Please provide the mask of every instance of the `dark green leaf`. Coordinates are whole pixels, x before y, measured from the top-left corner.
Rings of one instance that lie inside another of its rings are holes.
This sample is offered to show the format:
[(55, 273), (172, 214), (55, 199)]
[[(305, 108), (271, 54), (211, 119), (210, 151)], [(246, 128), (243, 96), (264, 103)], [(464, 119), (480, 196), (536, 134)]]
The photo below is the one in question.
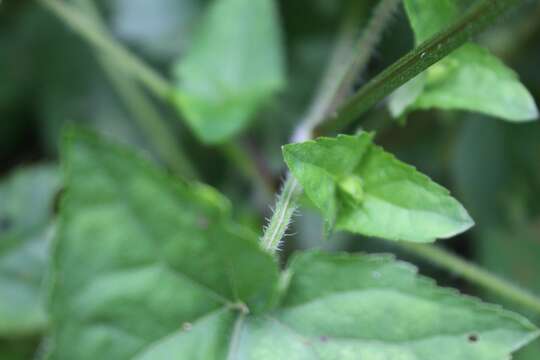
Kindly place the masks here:
[(54, 332), (51, 358), (58, 359), (132, 358), (149, 350), (157, 343), (216, 313), (233, 314), (249, 310), (253, 314), (272, 306), (278, 276), (277, 267), (272, 257), (261, 249), (255, 237), (231, 224), (227, 201), (212, 189), (202, 185), (190, 185), (168, 178), (145, 161), (89, 135), (74, 135), (68, 138), (64, 147), (67, 192), (63, 202), (53, 269), (53, 285), (51, 311)]

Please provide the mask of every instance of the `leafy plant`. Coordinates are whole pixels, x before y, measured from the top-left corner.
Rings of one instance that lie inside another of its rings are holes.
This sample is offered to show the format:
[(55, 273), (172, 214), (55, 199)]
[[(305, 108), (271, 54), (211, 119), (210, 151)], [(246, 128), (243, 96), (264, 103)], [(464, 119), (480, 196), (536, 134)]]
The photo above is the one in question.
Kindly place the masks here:
[[(257, 161), (250, 158), (238, 137), (285, 86), (285, 50), (277, 5), (271, 0), (216, 0), (208, 6), (191, 45), (174, 66), (174, 85), (114, 40), (94, 3), (86, 0), (38, 0), (92, 45), (100, 63), (153, 149), (151, 159), (100, 135), (71, 127), (63, 132), (60, 150), (62, 175), (53, 165), (15, 172), (0, 188), (0, 336), (8, 339), (0, 354), (9, 359), (19, 358), (20, 341), (35, 344), (36, 334), (44, 337), (36, 356), (51, 359), (426, 359), (504, 360), (540, 335), (534, 324), (521, 315), (435, 284), (433, 280), (417, 273), (416, 267), (391, 255), (310, 250), (296, 252), (287, 260), (279, 256), (295, 213), (313, 208), (322, 214), (325, 237), (332, 238), (337, 231), (377, 238), (450, 270), (532, 314), (540, 314), (540, 299), (534, 294), (429, 243), (463, 233), (475, 224), (469, 214), (448, 190), (378, 145), (377, 133), (350, 127), (392, 93), (387, 103), (393, 116), (402, 118), (419, 109), (466, 110), (513, 122), (535, 120), (539, 115), (532, 96), (506, 65), (470, 39), (523, 0), (481, 0), (472, 5), (450, 0), (404, 0), (406, 12), (418, 46), (354, 92), (356, 79), (362, 74), (400, 0), (382, 0), (358, 4), (346, 2), (344, 24), (321, 85), (310, 108), (290, 135), (293, 143), (282, 146), (283, 160), (289, 168), (268, 223), (262, 231), (240, 215), (242, 208), (207, 183), (178, 143), (171, 126), (141, 86), (178, 112), (199, 141), (216, 146), (248, 178), (268, 192), (274, 190)], [(62, 185), (57, 218), (53, 212), (54, 199)], [(359, 23), (365, 24), (362, 36), (356, 34)]]

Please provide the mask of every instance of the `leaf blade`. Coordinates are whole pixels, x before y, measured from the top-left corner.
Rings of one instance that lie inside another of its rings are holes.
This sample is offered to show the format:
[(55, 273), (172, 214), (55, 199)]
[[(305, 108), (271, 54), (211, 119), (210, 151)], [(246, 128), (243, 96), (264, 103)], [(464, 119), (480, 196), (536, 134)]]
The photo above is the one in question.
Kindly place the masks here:
[[(437, 238), (446, 238), (464, 231), (473, 225), (473, 221), (462, 206), (451, 196), (447, 190), (433, 182), (426, 176), (418, 172), (412, 167), (401, 162), (391, 155), (373, 144), (369, 134), (364, 133), (356, 136), (341, 135), (336, 138), (321, 138), (305, 143), (286, 145), (283, 150), (285, 160), (289, 168), (304, 188), (307, 195), (322, 212), (327, 223), (333, 224), (334, 218), (337, 229), (394, 240), (403, 240), (421, 242), (430, 242)], [(357, 176), (361, 183), (363, 200), (356, 204), (344, 200), (339, 185), (351, 175)]]
[[(231, 224), (227, 201), (214, 191), (200, 185), (189, 185), (163, 175), (146, 161), (88, 134), (74, 133), (67, 139), (63, 152), (66, 171), (67, 190), (62, 206), (59, 233), (55, 250), (51, 309), (54, 331), (54, 338), (51, 358), (72, 358), (89, 359), (107, 355), (114, 358), (126, 358), (142, 352), (151, 344), (174, 333), (185, 323), (189, 323), (219, 308), (242, 302), (250, 311), (257, 313), (272, 305), (278, 274), (274, 259), (262, 250), (254, 237)], [(240, 271), (257, 266), (258, 272)], [(71, 345), (75, 342), (83, 345), (75, 348)]]
[[(279, 321), (302, 336), (308, 347), (322, 359), (339, 358), (345, 359), (401, 356), (406, 359), (455, 359), (459, 358), (490, 359), (505, 359), (512, 350), (539, 335), (537, 329), (522, 317), (502, 310), (496, 306), (483, 304), (475, 299), (458, 295), (455, 291), (435, 287), (433, 281), (417, 276), (415, 268), (408, 264), (394, 261), (390, 256), (371, 255), (328, 254), (312, 252), (294, 257), (289, 267), (292, 277), (289, 292), (276, 316)], [(474, 340), (470, 341), (470, 335), (477, 335)]]
[(207, 143), (219, 143), (231, 138), (245, 127), (264, 103), (283, 87), (285, 81), (277, 11), (272, 0), (219, 0), (210, 6), (199, 33), (190, 52), (175, 68), (178, 85), (175, 100), (189, 124), (201, 140)]

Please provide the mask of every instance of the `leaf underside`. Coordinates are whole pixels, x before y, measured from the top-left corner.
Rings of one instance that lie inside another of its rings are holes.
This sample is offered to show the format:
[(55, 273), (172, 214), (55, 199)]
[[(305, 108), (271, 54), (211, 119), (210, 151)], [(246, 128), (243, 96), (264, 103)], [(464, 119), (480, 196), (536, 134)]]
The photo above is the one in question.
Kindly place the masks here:
[(437, 288), (434, 283), (417, 275), (413, 267), (387, 256), (308, 253), (296, 255), (278, 280), (278, 266), (272, 257), (260, 248), (254, 236), (233, 225), (223, 199), (210, 189), (182, 183), (166, 177), (146, 162), (89, 135), (71, 135), (64, 147), (67, 191), (63, 201), (55, 253), (51, 305), (53, 328), (49, 359), (184, 359), (188, 360), (239, 359), (458, 359), (503, 360), (514, 350), (536, 336), (536, 329), (522, 317), (446, 289)]

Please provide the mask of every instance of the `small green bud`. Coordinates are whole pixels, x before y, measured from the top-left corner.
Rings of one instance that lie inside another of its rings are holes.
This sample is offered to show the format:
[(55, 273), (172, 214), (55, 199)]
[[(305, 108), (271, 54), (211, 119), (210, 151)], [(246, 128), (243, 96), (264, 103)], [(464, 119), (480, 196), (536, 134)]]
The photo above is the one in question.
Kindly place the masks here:
[(348, 175), (339, 181), (338, 186), (342, 195), (344, 195), (347, 200), (352, 202), (353, 205), (359, 205), (363, 200), (364, 196), (364, 192), (362, 183), (362, 179), (358, 176), (354, 175)]

